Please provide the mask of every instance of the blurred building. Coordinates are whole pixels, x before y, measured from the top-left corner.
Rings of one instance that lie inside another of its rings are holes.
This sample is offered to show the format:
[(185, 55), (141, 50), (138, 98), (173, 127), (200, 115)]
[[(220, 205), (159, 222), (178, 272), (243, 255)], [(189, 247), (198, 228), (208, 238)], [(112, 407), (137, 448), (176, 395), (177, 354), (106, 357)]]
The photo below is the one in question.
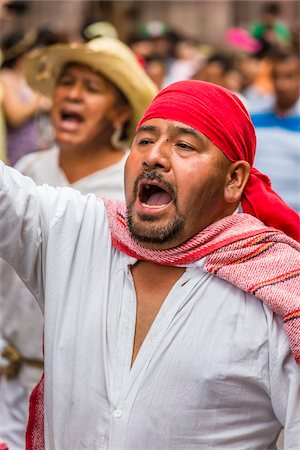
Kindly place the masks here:
[[(111, 22), (117, 29), (121, 38), (126, 41), (129, 35), (135, 31), (140, 25), (150, 20), (160, 20), (168, 23), (171, 27), (189, 37), (195, 38), (204, 44), (218, 45), (222, 40), (226, 29), (233, 26), (247, 26), (251, 22), (259, 17), (263, 0), (254, 1), (240, 0), (221, 0), (217, 1), (211, 0), (179, 0), (175, 1), (127, 0), (122, 1), (106, 0), (63, 0), (59, 1), (47, 0), (19, 0), (15, 3), (25, 3), (26, 7), (22, 14), (19, 14), (17, 20), (6, 20), (1, 23), (0, 37), (16, 28), (26, 30), (32, 27), (43, 26), (51, 27), (54, 31), (67, 33), (71, 39), (76, 39), (84, 22), (88, 17), (97, 20), (105, 20)], [(300, 4), (299, 0), (283, 0), (278, 2), (282, 9), (282, 19), (294, 32), (299, 33)]]

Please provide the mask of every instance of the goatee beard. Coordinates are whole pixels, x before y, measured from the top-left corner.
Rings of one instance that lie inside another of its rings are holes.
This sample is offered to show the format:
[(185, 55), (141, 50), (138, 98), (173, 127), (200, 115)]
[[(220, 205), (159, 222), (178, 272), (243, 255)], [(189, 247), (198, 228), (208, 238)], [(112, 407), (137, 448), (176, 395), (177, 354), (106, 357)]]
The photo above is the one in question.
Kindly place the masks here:
[(127, 225), (130, 232), (133, 238), (139, 242), (158, 244), (169, 242), (176, 238), (180, 236), (183, 230), (184, 226), (184, 219), (178, 214), (165, 226), (155, 225), (155, 220), (152, 216), (145, 214), (139, 215), (139, 219), (144, 223), (140, 226), (135, 222), (132, 216), (132, 205), (128, 205), (127, 214)]
[[(182, 233), (184, 226), (184, 219), (178, 212), (176, 208), (176, 196), (175, 191), (172, 185), (164, 180), (161, 174), (156, 171), (144, 170), (137, 178), (134, 185), (134, 199), (131, 203), (127, 204), (127, 226), (133, 238), (139, 242), (158, 244), (166, 243), (171, 241)], [(158, 180), (162, 185), (166, 187), (167, 191), (171, 194), (176, 213), (172, 220), (165, 226), (156, 225), (157, 218), (147, 214), (138, 214), (138, 223), (133, 217), (133, 206), (138, 194), (138, 186), (141, 179)]]

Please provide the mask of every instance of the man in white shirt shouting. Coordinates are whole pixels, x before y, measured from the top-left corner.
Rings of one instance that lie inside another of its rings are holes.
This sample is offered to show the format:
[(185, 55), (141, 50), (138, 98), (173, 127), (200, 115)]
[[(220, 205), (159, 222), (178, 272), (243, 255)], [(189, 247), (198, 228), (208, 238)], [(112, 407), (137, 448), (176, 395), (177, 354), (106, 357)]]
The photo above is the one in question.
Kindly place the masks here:
[(11, 169), (1, 166), (0, 209), (1, 230), (0, 253), (16, 270), (35, 296), (45, 314), (45, 377), (35, 390), (31, 400), (26, 449), (126, 449), (139, 450), (162, 449), (275, 449), (279, 431), (285, 428), (285, 449), (297, 449), (300, 426), (300, 375), (299, 276), (300, 272), (299, 217), (271, 190), (269, 180), (252, 167), (255, 151), (255, 133), (247, 111), (235, 95), (217, 85), (196, 81), (182, 81), (169, 86), (156, 96), (140, 121), (125, 169), (126, 206), (122, 202), (98, 199), (92, 194), (85, 197), (70, 189), (41, 187)]

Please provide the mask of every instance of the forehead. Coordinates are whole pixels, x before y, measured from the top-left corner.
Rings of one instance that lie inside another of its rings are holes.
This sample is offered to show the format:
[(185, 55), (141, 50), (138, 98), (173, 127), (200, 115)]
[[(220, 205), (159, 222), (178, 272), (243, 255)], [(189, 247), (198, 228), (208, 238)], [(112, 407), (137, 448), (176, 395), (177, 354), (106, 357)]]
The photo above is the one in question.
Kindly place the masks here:
[(145, 131), (159, 134), (162, 133), (166, 133), (172, 135), (178, 135), (182, 134), (187, 135), (194, 136), (194, 137), (206, 142), (211, 142), (204, 134), (189, 125), (182, 122), (161, 118), (153, 118), (146, 121), (138, 128), (137, 132), (141, 132)]
[(60, 73), (60, 77), (64, 75), (83, 76), (87, 76), (92, 79), (105, 83), (109, 85), (113, 85), (112, 84), (108, 79), (98, 72), (91, 67), (86, 65), (75, 62), (69, 62), (63, 66)]
[(295, 74), (299, 74), (300, 76), (300, 61), (296, 58), (291, 58), (284, 61), (278, 61), (274, 63), (273, 68), (273, 72), (275, 75), (288, 72), (292, 72)]

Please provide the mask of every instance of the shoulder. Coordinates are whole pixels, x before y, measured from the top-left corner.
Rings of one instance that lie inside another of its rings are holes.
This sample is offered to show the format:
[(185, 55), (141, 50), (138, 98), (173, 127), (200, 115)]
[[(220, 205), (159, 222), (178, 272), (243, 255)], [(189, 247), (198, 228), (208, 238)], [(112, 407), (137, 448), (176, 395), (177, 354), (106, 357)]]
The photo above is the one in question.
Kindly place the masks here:
[(251, 119), (256, 129), (272, 129), (276, 128), (278, 130), (282, 130), (285, 132), (294, 134), (295, 133), (300, 133), (300, 116), (291, 116), (281, 117), (277, 116), (274, 112), (266, 112), (264, 113), (251, 114)]
[(5, 83), (12, 84), (16, 83), (16, 77), (13, 71), (8, 69), (2, 69), (0, 72), (0, 78), (1, 82)]
[(19, 91), (19, 81), (15, 74), (12, 70), (7, 69), (4, 69), (0, 70), (0, 81), (3, 86), (4, 90), (4, 98), (6, 98), (6, 94), (10, 94), (10, 92), (14, 92)]
[(48, 163), (57, 157), (58, 150), (55, 146), (51, 148), (46, 150), (30, 153), (26, 155), (19, 160), (15, 166), (16, 169), (23, 174), (29, 176), (37, 169), (38, 169), (46, 163)]
[(69, 187), (52, 188), (48, 186), (44, 185), (39, 187), (43, 190), (43, 195), (47, 195), (45, 188), (51, 191), (51, 201), (47, 209), (48, 216), (50, 216), (50, 220), (48, 220), (48, 233), (49, 239), (56, 249), (66, 248), (71, 252), (80, 250), (93, 252), (98, 244), (107, 248), (111, 248), (111, 243), (107, 213), (103, 201), (94, 194), (83, 195), (78, 191)]
[(288, 338), (285, 332), (282, 318), (276, 314), (263, 302), (261, 302), (262, 312), (264, 314), (268, 335), (269, 350), (270, 362), (270, 369), (272, 370), (273, 367), (282, 356), (283, 354), (287, 354), (291, 353)]

